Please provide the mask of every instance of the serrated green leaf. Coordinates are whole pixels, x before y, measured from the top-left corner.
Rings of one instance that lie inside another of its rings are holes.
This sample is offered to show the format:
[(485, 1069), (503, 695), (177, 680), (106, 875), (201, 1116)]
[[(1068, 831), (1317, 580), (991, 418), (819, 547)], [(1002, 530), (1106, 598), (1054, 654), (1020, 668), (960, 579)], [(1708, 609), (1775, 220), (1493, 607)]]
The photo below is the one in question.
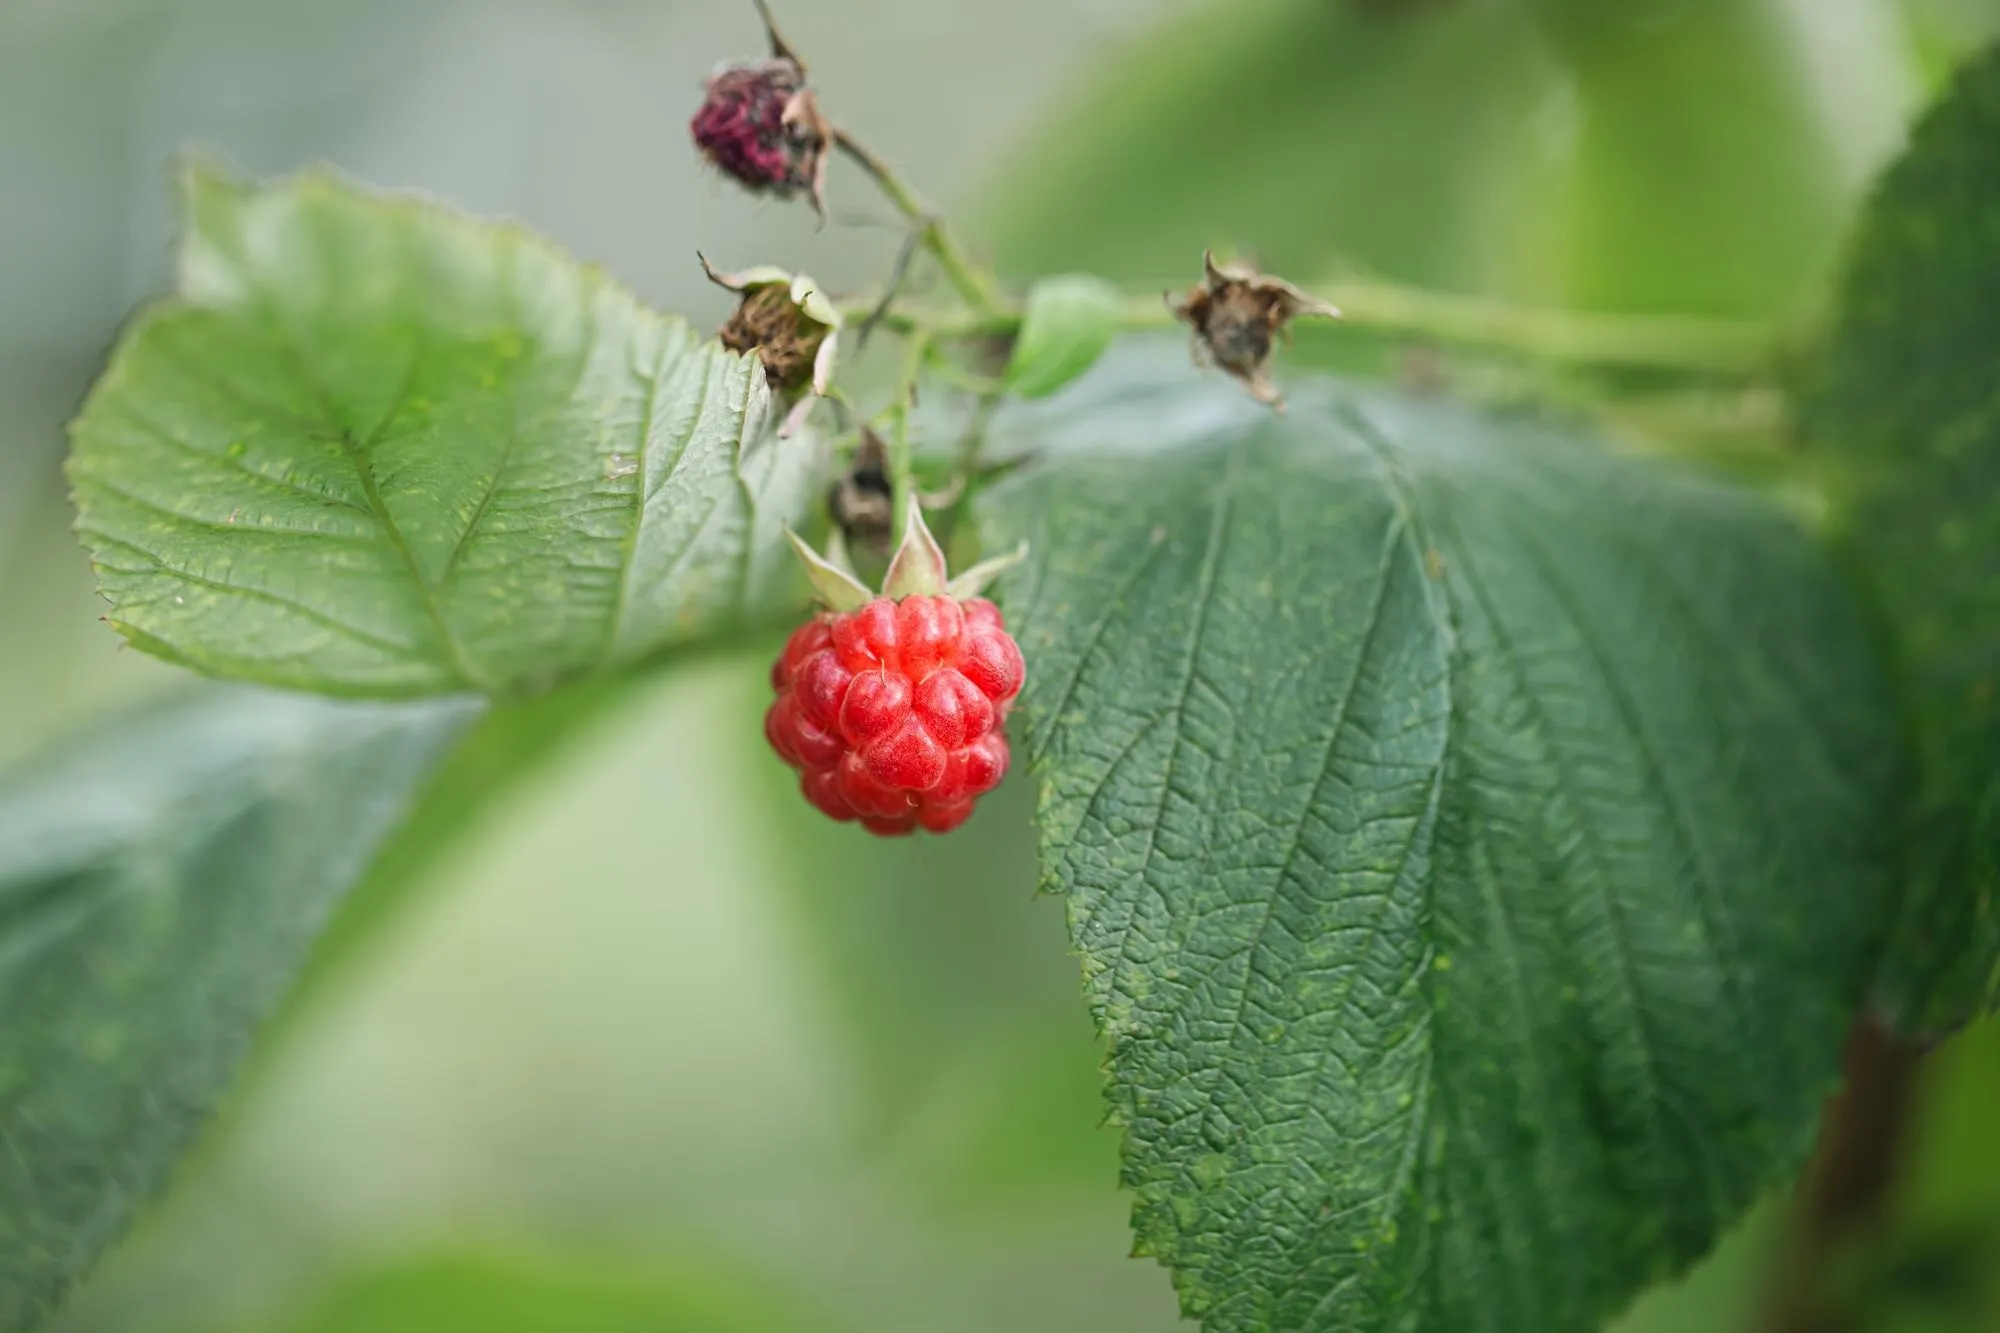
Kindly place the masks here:
[(815, 450), (765, 430), (771, 395), (755, 361), (726, 352), (520, 229), (475, 221), (414, 198), (374, 195), (321, 173), (250, 188), (197, 168), (187, 176), (178, 294), (137, 318), (74, 427), (70, 477), (114, 625), (140, 648), (211, 674), (343, 694), (401, 696), (468, 690), (506, 694), (628, 661), (766, 613), (792, 577), (781, 533), (811, 491)]
[(1858, 569), (1873, 582), (1898, 638), (1905, 686), (1925, 759), (1906, 905), (1882, 980), (1884, 1005), (1912, 1028), (1939, 1028), (1961, 1020), (1981, 1003), (2000, 1001), (2000, 589), (2000, 47), (1970, 66), (1916, 130), (1909, 151), (1887, 174), (1863, 217), (1844, 287), (1837, 330), (1824, 354), (1806, 410), (1809, 428), (1839, 469), (1847, 536)]
[(1006, 385), (1023, 398), (1046, 397), (1081, 377), (1101, 356), (1118, 330), (1124, 300), (1119, 289), (1104, 279), (1088, 274), (1066, 274), (1037, 281), (1028, 291), (1020, 332), (1006, 374)]
[(349, 704), (241, 689), (210, 689), (154, 708), (45, 763), (0, 780), (0, 1032), (0, 1330), (31, 1329), (152, 1196), (222, 1094), (255, 1035), (293, 981), (328, 915), (362, 873), (437, 758), (475, 712), (465, 700), (408, 705)]
[(1185, 1309), (1215, 1332), (1587, 1333), (1647, 1284), (1687, 1267), (1750, 1202), (1801, 1164), (1886, 916), (1897, 734), (1862, 618), (1817, 548), (1769, 503), (1720, 484), (1438, 402), (1294, 381), (1285, 418), (1243, 411), (1221, 385), (1176, 389), (1159, 371), (1079, 401), (1067, 428), (1039, 432), (1046, 463), (987, 493), (982, 522), (992, 542), (1028, 537), (1034, 555), (1000, 590), (1031, 667), (1018, 739), (1042, 785), (1041, 834), (1047, 887), (1065, 896), (1093, 1007), (1111, 1043), (1109, 1104), (1122, 1126), (1138, 1248), (1171, 1266)]

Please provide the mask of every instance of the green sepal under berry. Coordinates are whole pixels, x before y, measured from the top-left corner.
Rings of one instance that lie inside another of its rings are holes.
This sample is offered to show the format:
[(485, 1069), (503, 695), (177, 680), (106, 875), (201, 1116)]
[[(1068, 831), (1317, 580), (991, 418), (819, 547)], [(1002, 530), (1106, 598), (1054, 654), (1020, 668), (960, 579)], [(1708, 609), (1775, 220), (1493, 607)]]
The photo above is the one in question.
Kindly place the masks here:
[(904, 535), (888, 565), (880, 594), (871, 591), (850, 568), (837, 529), (829, 541), (828, 551), (823, 555), (788, 529), (787, 535), (820, 601), (831, 610), (844, 613), (855, 610), (878, 595), (896, 600), (910, 596), (948, 596), (962, 601), (979, 596), (995, 578), (1027, 557), (1025, 541), (1012, 551), (980, 562), (954, 578), (950, 574), (944, 551), (927, 524), (920, 499), (912, 493), (905, 502)]

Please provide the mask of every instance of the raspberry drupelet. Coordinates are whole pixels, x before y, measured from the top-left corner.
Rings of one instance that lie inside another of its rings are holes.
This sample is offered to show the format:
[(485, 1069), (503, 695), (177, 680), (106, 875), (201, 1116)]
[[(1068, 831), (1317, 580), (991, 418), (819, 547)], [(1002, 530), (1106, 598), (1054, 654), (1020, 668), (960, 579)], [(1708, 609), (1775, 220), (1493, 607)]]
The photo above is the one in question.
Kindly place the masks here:
[(776, 696), (765, 716), (766, 736), (777, 753), (798, 772), (807, 801), (835, 820), (856, 821), (877, 835), (897, 836), (922, 828), (941, 834), (969, 818), (979, 798), (999, 784), (1009, 763), (1004, 721), (1025, 680), (1024, 661), (995, 604), (975, 595), (981, 585), (1021, 553), (979, 566), (956, 581), (946, 582), (942, 556), (912, 503), (905, 538), (878, 597), (838, 566), (801, 547), (817, 588), (830, 606), (794, 632), (771, 673)]

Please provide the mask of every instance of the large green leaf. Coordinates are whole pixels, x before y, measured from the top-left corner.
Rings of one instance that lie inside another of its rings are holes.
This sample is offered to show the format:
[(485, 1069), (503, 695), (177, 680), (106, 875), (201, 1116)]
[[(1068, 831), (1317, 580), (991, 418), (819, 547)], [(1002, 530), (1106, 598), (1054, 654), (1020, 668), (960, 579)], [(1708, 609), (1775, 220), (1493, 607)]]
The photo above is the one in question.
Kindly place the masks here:
[(1031, 433), (1045, 461), (988, 494), (983, 519), (994, 541), (1031, 540), (1033, 556), (1001, 589), (1031, 666), (1020, 741), (1039, 779), (1045, 881), (1065, 898), (1096, 1014), (1111, 1043), (1110, 1086), (1140, 1248), (1171, 1265), (1186, 1309), (1216, 1330), (1584, 1333), (1646, 1284), (1689, 1265), (1751, 1200), (1803, 1160), (1885, 918), (1898, 749), (1891, 710), (1860, 616), (1814, 545), (1765, 500), (1687, 474), (1599, 452), (1552, 429), (1392, 395), (1293, 381), (1285, 418), (1260, 413), (1225, 386), (1166, 387), (1157, 373), (1119, 384), (1115, 364), (1078, 388), (1068, 425), (1041, 417)]
[(1884, 979), (1884, 1002), (1904, 1021), (1919, 1028), (1948, 1025), (2000, 994), (2000, 594), (2000, 47), (1970, 66), (1917, 129), (1907, 155), (1887, 174), (1865, 214), (1844, 289), (1837, 332), (1826, 350), (1807, 414), (1813, 433), (1833, 457), (1855, 563), (1878, 587), (1882, 606), (1897, 631), (1908, 698), (1924, 749), (1923, 794), (1914, 836), (1908, 903)]
[(155, 707), (46, 762), (0, 781), (0, 1075), (0, 1331), (33, 1326), (153, 1194), (227, 1085), (254, 1035), (293, 981), (328, 914), (356, 880), (434, 762), (473, 713), (465, 701), (392, 706), (336, 703), (299, 696), (216, 688)]
[(138, 317), (75, 426), (70, 477), (113, 622), (137, 646), (208, 673), (339, 693), (383, 695), (523, 690), (706, 635), (756, 612), (789, 586), (781, 531), (810, 491), (815, 450), (764, 430), (771, 397), (755, 361), (728, 353), (519, 229), (471, 221), (416, 199), (370, 195), (321, 173), (252, 189), (197, 169), (189, 174), (177, 296)]

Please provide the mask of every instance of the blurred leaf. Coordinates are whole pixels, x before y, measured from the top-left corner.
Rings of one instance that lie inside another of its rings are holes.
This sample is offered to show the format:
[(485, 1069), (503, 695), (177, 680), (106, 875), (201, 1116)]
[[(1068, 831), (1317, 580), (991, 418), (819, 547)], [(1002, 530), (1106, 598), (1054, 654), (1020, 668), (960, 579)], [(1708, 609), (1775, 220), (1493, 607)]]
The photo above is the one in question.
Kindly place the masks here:
[(1102, 1123), (1101, 1054), (1085, 1013), (1076, 1005), (1072, 970), (1068, 1013), (1057, 1013), (1042, 1004), (977, 1026), (946, 1058), (935, 1061), (936, 1077), (908, 1107), (895, 1133), (911, 1180), (906, 1186), (939, 1211), (987, 1215), (1059, 1198), (1096, 1197), (1112, 1188), (1117, 1173), (1117, 1139)]
[(1421, 21), (1385, 22), (1342, 5), (1248, 0), (1204, 7), (1103, 66), (1050, 116), (1050, 130), (1032, 141), (1005, 182), (997, 219), (1001, 258), (1017, 274), (1072, 269), (1147, 281), (1194, 282), (1207, 244), (1246, 246), (1263, 267), (1310, 283), (1338, 258), (1357, 259), (1399, 277), (1447, 285), (1477, 285), (1476, 232), (1483, 172), (1517, 156), (1547, 74), (1532, 26), (1512, 5), (1466, 5)]
[(349, 1278), (286, 1329), (291, 1333), (780, 1333), (828, 1330), (825, 1317), (806, 1318), (773, 1295), (772, 1274), (741, 1271), (721, 1261), (649, 1266), (643, 1271), (525, 1256), (444, 1254), (412, 1258)]
[(2000, 197), (2000, 47), (1969, 68), (1916, 130), (1909, 153), (1887, 173), (1862, 221), (1843, 292), (1837, 332), (1824, 353), (1807, 407), (1809, 427), (1842, 475), (1849, 547), (1896, 631), (1906, 692), (1925, 762), (1907, 900), (1882, 981), (1885, 1001), (1902, 1022), (1921, 1029), (1949, 1026), (2000, 995), (2000, 609)]
[(0, 1013), (0, 1219), (0, 1330), (31, 1328), (152, 1196), (224, 1090), (258, 1030), (291, 984), (329, 913), (358, 878), (440, 753), (469, 720), (474, 706), (462, 700), (414, 706), (351, 705), (247, 690), (206, 690), (130, 717), (49, 761), (0, 781)]
[(2000, 4), (1992, 0), (1898, 0), (1898, 6), (1912, 35), (1912, 43), (1922, 59), (1925, 72), (1935, 84), (1945, 83), (1963, 60), (2000, 35)]
[[(1811, 297), (1827, 269), (1855, 176), (1852, 162), (1893, 144), (1915, 76), (1912, 57), (1894, 41), (1815, 40), (1824, 31), (1897, 34), (1876, 0), (1823, 0), (1809, 22), (1759, 0), (1551, 0), (1449, 5), (1392, 20), (1343, 4), (1244, 0), (1203, 6), (1093, 70), (1023, 151), (997, 207), (1002, 259), (1019, 274), (1068, 267), (1146, 281), (1193, 279), (1204, 245), (1246, 246), (1264, 266), (1312, 287), (1346, 270), (1543, 304), (1717, 315), (1789, 314)], [(1347, 338), (1313, 340), (1314, 357), (1353, 359), (1357, 350)]]
[(657, 673), (635, 672), (612, 679), (585, 682), (528, 699), (493, 704), (470, 725), (417, 796), (407, 819), (384, 840), (375, 859), (325, 930), (280, 1020), (305, 1008), (318, 988), (339, 972), (354, 951), (373, 938), (420, 885), (440, 855), (472, 831), (480, 818), (511, 788), (566, 747), (586, 742), (594, 725), (647, 683), (657, 680)]
[[(1031, 666), (1021, 743), (1044, 787), (1040, 817), (1046, 883), (1065, 895), (1095, 1012), (1111, 1044), (1110, 1106), (1123, 1127), (1138, 1246), (1171, 1266), (1186, 1309), (1214, 1329), (1591, 1331), (1644, 1285), (1689, 1266), (1764, 1188), (1787, 1178), (1804, 1158), (1883, 924), (1896, 749), (1893, 719), (1862, 622), (1826, 561), (1783, 515), (1752, 496), (1656, 465), (1610, 457), (1549, 429), (1323, 382), (1292, 382), (1286, 418), (1238, 411), (1172, 364), (1141, 384), (1078, 392), (1070, 439), (1045, 439), (1047, 463), (988, 493), (984, 521), (996, 543), (1028, 538), (1034, 555), (1001, 589)], [(1121, 415), (1128, 394), (1182, 427), (1155, 433)]]
[[(1807, 19), (1790, 14), (1782, 0), (1655, 0), (1608, 6), (1593, 0), (1534, 0), (1542, 31), (1566, 80), (1563, 147), (1569, 178), (1549, 233), (1529, 241), (1548, 248), (1561, 273), (1561, 295), (1575, 304), (1609, 309), (1711, 314), (1795, 314), (1814, 302), (1831, 271), (1851, 197), (1862, 182), (1847, 162), (1894, 146), (1916, 81), (1914, 56), (1893, 41), (1899, 30), (1879, 0), (1818, 0)], [(1831, 35), (1845, 31), (1865, 39), (1841, 41)]]
[(1066, 274), (1037, 281), (1028, 291), (1020, 333), (1006, 374), (1007, 384), (1022, 397), (1037, 398), (1052, 394), (1085, 373), (1105, 351), (1118, 329), (1123, 302), (1121, 291), (1104, 279), (1088, 274)]
[(778, 845), (790, 870), (770, 882), (789, 899), (810, 972), (818, 973), (844, 1026), (867, 1109), (868, 1129), (903, 1160), (913, 1192), (971, 1210), (1013, 1202), (1026, 1192), (1101, 1188), (1115, 1177), (1115, 1140), (1099, 1128), (1098, 1047), (1077, 1003), (1077, 978), (1058, 912), (1033, 900), (1036, 871), (1029, 785), (1015, 777), (985, 800), (973, 821), (949, 838), (892, 841), (862, 837), (819, 816), (800, 800), (794, 775), (774, 763), (759, 766)]
[[(2000, 1105), (2000, 1019), (1987, 1017), (1966, 1026), (1924, 1063), (1922, 1075), (1923, 1132), (1911, 1153), (1904, 1198), (1913, 1218), (1951, 1230), (2000, 1220), (2000, 1136), (1993, 1134), (1993, 1108)], [(1993, 1275), (2000, 1279), (2000, 1264), (1994, 1264)]]
[(1605, 1328), (1607, 1333), (1747, 1333), (1767, 1296), (1769, 1266), (1790, 1213), (1790, 1191), (1774, 1190), (1718, 1241), (1714, 1250), (1681, 1278), (1653, 1286)]
[(178, 294), (135, 321), (75, 426), (70, 477), (114, 625), (140, 648), (208, 673), (346, 694), (509, 693), (632, 659), (752, 618), (791, 584), (781, 531), (809, 491), (815, 452), (762, 431), (771, 398), (755, 362), (722, 351), (521, 230), (464, 219), (421, 200), (368, 194), (321, 173), (249, 188), (197, 168), (189, 174)]

